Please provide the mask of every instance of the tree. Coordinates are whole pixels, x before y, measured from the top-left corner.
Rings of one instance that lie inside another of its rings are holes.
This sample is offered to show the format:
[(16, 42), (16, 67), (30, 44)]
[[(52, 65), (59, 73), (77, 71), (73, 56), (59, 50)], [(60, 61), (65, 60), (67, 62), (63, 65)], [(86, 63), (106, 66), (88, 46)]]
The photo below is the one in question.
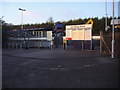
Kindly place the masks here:
[(11, 23), (7, 23), (3, 20), (0, 20), (0, 23), (2, 27), (2, 45), (4, 48), (5, 43), (8, 41), (8, 33), (6, 33), (14, 28), (12, 24)]
[(49, 17), (47, 22), (50, 23), (54, 23), (53, 18), (54, 17)]

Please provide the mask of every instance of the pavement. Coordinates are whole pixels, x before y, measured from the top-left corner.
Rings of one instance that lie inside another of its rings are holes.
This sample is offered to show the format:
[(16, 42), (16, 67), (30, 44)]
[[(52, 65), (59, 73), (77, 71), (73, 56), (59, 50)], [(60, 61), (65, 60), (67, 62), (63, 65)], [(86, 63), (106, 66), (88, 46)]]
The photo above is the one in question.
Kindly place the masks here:
[(26, 50), (22, 49), (3, 49), (2, 56), (2, 63), (3, 67), (2, 76), (2, 87), (5, 88), (118, 88), (118, 61), (115, 59), (111, 59), (110, 57), (100, 53), (100, 52), (96, 50), (90, 51), (92, 50), (81, 51), (83, 50), (65, 50), (60, 48), (51, 50), (49, 49), (45, 49), (31, 48)]

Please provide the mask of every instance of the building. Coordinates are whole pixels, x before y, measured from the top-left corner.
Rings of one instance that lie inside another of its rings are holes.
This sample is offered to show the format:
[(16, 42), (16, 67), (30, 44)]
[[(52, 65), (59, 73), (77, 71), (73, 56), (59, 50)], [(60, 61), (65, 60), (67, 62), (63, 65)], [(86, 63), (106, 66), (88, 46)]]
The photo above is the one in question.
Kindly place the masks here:
[(53, 45), (53, 41), (54, 39), (52, 33), (53, 29), (43, 28), (35, 28), (31, 29), (25, 29), (21, 30), (11, 31), (8, 32), (9, 36), (9, 40), (8, 41), (5, 45), (6, 48), (43, 48), (41, 47), (51, 48), (52, 50)]
[[(120, 28), (120, 19), (114, 19), (114, 22), (115, 28)], [(113, 20), (111, 20), (111, 25), (113, 25)]]

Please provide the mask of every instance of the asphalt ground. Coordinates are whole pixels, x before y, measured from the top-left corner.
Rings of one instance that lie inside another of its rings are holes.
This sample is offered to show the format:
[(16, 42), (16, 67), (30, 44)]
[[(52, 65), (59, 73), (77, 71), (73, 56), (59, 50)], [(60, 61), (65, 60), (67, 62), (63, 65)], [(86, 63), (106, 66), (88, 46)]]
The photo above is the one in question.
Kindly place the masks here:
[(111, 59), (110, 57), (103, 54), (99, 53), (99, 51), (93, 50), (95, 51), (86, 50), (88, 51), (74, 50), (70, 50), (56, 49), (52, 50), (48, 49), (30, 49), (26, 50), (22, 49), (3, 49), (2, 58), (2, 88), (118, 88), (118, 61), (115, 59)]

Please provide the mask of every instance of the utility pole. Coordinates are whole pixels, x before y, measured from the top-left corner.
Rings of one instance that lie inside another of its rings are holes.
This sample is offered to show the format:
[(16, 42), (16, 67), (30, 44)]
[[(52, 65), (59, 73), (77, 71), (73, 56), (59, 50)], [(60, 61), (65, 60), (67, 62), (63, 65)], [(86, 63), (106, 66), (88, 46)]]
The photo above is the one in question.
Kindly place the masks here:
[(112, 9), (113, 14), (113, 18), (112, 31), (112, 53), (111, 58), (114, 58), (114, 41), (115, 43), (114, 36), (114, 0), (113, 1), (113, 11)]

